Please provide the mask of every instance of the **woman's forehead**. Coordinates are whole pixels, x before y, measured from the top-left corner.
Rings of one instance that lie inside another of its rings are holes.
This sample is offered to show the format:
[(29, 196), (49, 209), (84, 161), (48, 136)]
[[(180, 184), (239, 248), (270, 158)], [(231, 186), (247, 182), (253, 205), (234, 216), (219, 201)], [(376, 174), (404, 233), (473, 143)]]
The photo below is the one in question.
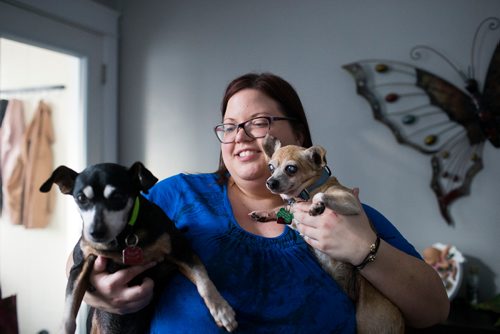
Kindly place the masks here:
[(280, 110), (277, 102), (258, 90), (252, 89), (245, 89), (231, 96), (228, 102), (224, 119), (240, 119), (242, 118), (247, 119), (260, 116), (281, 116), (283, 115)]

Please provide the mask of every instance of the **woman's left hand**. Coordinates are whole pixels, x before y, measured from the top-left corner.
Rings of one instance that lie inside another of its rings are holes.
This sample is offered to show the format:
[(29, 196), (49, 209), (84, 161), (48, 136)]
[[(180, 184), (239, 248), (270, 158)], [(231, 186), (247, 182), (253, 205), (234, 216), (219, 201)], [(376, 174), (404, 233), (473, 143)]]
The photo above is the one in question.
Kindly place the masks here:
[[(300, 202), (294, 204), (293, 212), (298, 231), (304, 238), (307, 243), (331, 257), (337, 260), (350, 263), (354, 265), (359, 265), (368, 253), (371, 245), (376, 241), (376, 234), (371, 226), (367, 216), (362, 209), (360, 215), (355, 215), (347, 216), (339, 214), (327, 208), (321, 215), (315, 216), (309, 216), (310, 202)], [(355, 189), (356, 198), (360, 190)]]

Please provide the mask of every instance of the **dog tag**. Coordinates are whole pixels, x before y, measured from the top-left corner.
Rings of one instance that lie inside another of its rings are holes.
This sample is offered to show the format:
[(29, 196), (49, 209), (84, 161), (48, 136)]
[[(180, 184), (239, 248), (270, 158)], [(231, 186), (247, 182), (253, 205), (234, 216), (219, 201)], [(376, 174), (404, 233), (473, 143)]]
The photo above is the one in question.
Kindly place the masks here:
[(141, 247), (137, 247), (138, 239), (137, 235), (133, 234), (128, 236), (125, 240), (126, 246), (122, 252), (122, 262), (126, 265), (138, 265), (143, 263), (143, 251)]
[(280, 209), (277, 213), (277, 223), (281, 224), (285, 224), (287, 225), (291, 224), (291, 223), (293, 219), (293, 213), (288, 210), (284, 208), (280, 208)]

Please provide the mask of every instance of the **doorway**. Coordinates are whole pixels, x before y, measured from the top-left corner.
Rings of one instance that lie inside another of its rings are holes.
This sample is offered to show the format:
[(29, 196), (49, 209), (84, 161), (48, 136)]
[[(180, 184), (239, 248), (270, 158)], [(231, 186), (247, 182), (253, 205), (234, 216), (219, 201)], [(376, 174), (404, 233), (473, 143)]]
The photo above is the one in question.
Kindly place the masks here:
[[(13, 222), (4, 206), (0, 220), (0, 279), (3, 295), (17, 294), (19, 328), (21, 333), (36, 333), (43, 329), (53, 333), (58, 330), (63, 312), (66, 276), (64, 270), (67, 257), (72, 247), (78, 239), (80, 220), (72, 202), (51, 193), (55, 200), (53, 210), (49, 218), (49, 225), (42, 229), (27, 229), (23, 221)], [(32, 122), (39, 102), (43, 101), (50, 109), (54, 140), (52, 147), (54, 167), (63, 164), (80, 171), (84, 165), (83, 110), (82, 105), (80, 68), (82, 63), (77, 57), (0, 37), (0, 98), (9, 102), (17, 101), (22, 109), (8, 109), (8, 112), (22, 113), (21, 117), (27, 125)], [(1, 131), (10, 131), (9, 124), (2, 123)], [(2, 176), (2, 181), (7, 183), (7, 177)]]
[[(118, 16), (88, 1), (54, 2), (23, 0), (0, 0), (0, 98), (8, 100), (17, 99), (23, 102), (26, 125), (30, 122), (39, 100), (44, 100), (50, 106), (55, 137), (53, 148), (54, 158), (54, 167), (63, 164), (77, 171), (89, 164), (106, 161), (117, 162), (116, 67), (117, 36), (112, 26), (117, 24)], [(81, 221), (71, 197), (60, 194), (58, 190), (54, 189), (55, 207), (49, 224), (44, 228), (28, 229), (20, 225), (13, 225), (3, 214), (0, 220), (0, 284), (3, 296), (17, 295), (18, 324), (20, 333), (37, 333), (44, 329), (50, 333), (60, 332), (62, 322), (66, 279), (65, 270), (66, 260), (81, 231)]]

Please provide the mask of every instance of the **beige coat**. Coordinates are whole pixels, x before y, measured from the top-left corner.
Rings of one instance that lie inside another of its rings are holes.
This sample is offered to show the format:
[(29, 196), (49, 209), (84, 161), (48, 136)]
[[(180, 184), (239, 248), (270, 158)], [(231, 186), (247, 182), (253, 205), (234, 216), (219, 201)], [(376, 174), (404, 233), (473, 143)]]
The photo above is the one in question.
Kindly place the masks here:
[(13, 208), (9, 203), (11, 203), (10, 197), (10, 193), (7, 186), (10, 179), (12, 178), (13, 172), (17, 165), (21, 150), (25, 131), (25, 122), (23, 104), (20, 100), (11, 99), (8, 104), (0, 132), (0, 149), (1, 171), (2, 182), (3, 202), (3, 208), (2, 215), (6, 216), (11, 221), (19, 215), (17, 206)]
[(41, 185), (50, 175), (53, 169), (53, 158), (52, 145), (54, 141), (54, 133), (52, 125), (51, 112), (49, 106), (42, 101), (40, 101), (36, 112), (25, 134), (20, 157), (12, 176), (7, 185), (10, 193), (10, 205), (19, 214), (14, 218), (13, 223), (22, 224), (27, 228), (40, 228), (48, 225), (50, 216), (53, 210), (54, 200), (54, 192), (52, 191), (48, 194), (42, 193), (38, 190)]

